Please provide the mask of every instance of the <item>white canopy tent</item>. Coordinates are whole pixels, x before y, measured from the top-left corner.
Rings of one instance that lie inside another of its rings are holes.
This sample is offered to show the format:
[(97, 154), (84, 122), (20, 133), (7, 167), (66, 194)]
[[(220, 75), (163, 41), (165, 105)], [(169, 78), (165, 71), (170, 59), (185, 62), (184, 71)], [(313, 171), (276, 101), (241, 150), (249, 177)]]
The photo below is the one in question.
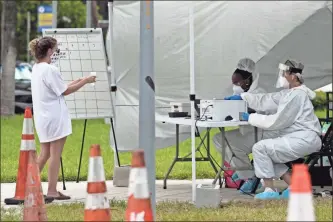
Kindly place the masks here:
[(329, 84), (318, 89), (316, 91), (328, 92), (332, 92), (333, 91), (333, 87), (332, 83), (330, 84)]
[[(256, 2), (226, 1), (200, 1), (196, 2), (178, 1), (160, 1), (154, 2), (155, 26), (155, 76), (156, 98), (156, 117), (167, 114), (170, 109), (169, 103), (175, 101), (189, 101), (190, 86), (189, 25), (188, 13), (190, 6), (194, 5), (195, 70), (196, 97), (203, 99), (220, 98), (232, 93), (231, 82), (231, 76), (239, 59), (245, 57), (253, 58), (257, 65), (257, 70), (260, 74), (259, 85), (269, 91), (275, 91), (274, 85), (276, 78), (278, 64), (288, 59), (295, 59), (305, 64), (304, 76), (306, 85), (312, 89), (317, 89), (332, 82), (332, 1), (260, 1)], [(138, 148), (139, 110), (139, 44), (140, 6), (139, 1), (115, 1), (113, 8), (113, 38), (114, 72), (118, 89), (114, 103), (116, 115), (115, 119), (117, 144), (120, 151), (129, 151)], [(175, 145), (175, 133), (174, 126), (156, 122), (156, 149)], [(190, 137), (190, 127), (180, 127), (180, 141)], [(109, 48), (109, 41), (105, 42)]]

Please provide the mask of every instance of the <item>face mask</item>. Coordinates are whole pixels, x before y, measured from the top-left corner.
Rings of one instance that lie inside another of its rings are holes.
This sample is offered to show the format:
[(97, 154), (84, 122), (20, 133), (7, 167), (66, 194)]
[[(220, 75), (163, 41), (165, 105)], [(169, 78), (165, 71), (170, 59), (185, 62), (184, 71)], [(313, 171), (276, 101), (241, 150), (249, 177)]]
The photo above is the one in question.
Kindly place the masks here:
[(244, 91), (240, 86), (234, 85), (233, 86), (233, 90), (234, 94), (238, 95), (244, 92)]
[(289, 84), (288, 80), (284, 77), (283, 76), (279, 76), (276, 83), (276, 88), (287, 88), (285, 89), (289, 88)]
[(280, 87), (282, 87), (286, 89), (289, 89), (290, 85), (288, 81), (285, 77), (279, 77), (279, 83)]

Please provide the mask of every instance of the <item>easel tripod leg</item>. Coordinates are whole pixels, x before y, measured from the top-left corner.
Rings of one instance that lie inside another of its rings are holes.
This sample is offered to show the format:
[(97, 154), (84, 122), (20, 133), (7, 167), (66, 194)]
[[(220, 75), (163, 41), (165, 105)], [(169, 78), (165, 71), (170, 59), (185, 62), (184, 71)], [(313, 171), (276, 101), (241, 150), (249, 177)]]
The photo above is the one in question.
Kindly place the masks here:
[(117, 144), (115, 132), (113, 121), (113, 118), (110, 118), (110, 122), (112, 130), (113, 137), (114, 141), (115, 149), (117, 160), (118, 167), (122, 166), (121, 165), (119, 155)]
[(77, 182), (78, 184), (79, 180), (80, 170), (81, 166), (82, 158), (84, 143), (86, 129), (87, 119), (85, 119), (84, 123), (84, 127), (82, 139), (81, 149), (80, 153), (80, 157), (78, 171), (76, 183)]
[(63, 164), (62, 157), (60, 157), (61, 168), (62, 174), (63, 188), (63, 190), (66, 190), (65, 181), (64, 177)]

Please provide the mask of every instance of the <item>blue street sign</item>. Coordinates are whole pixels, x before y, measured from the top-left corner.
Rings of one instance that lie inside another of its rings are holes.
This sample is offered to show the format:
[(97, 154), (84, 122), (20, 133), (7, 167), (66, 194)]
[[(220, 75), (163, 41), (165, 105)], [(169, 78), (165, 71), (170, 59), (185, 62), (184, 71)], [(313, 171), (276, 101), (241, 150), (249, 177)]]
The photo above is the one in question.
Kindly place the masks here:
[(53, 18), (52, 10), (52, 6), (50, 5), (40, 5), (37, 10), (38, 16), (38, 32), (42, 32), (43, 29), (48, 29), (52, 28), (52, 16)]

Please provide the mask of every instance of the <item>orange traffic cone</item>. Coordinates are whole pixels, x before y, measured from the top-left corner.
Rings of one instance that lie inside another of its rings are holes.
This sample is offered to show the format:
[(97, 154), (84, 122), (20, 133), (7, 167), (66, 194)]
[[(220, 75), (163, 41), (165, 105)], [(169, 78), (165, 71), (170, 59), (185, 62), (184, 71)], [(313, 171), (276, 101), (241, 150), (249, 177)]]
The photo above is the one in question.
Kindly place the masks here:
[(307, 165), (303, 164), (295, 164), (293, 167), (293, 171), (291, 181), (290, 193), (288, 207), (288, 212), (287, 221), (315, 221), (315, 217), (313, 204), (312, 193), (312, 188), (311, 181)]
[(144, 156), (144, 151), (141, 150), (133, 152), (132, 157), (132, 164), (129, 179), (129, 186), (128, 203), (125, 215), (125, 221), (153, 221), (153, 213), (152, 213), (150, 197), (149, 193), (147, 177), (147, 170), (145, 165)]
[[(15, 196), (13, 198), (9, 198), (5, 199), (5, 203), (10, 205), (24, 204), (25, 194), (26, 179), (27, 173), (27, 169), (29, 158), (29, 152), (36, 152), (36, 149), (34, 135), (34, 130), (31, 110), (28, 106), (25, 110), (22, 133), (20, 150), (19, 163), (18, 171), (17, 175)], [(53, 198), (47, 198), (44, 200), (48, 203), (53, 202)]]
[(36, 156), (36, 151), (34, 151), (29, 153), (29, 160), (27, 172), (26, 188), (25, 195), (24, 208), (23, 217), (23, 221), (47, 221), (47, 217), (42, 189), (39, 170), (37, 163)]
[(25, 190), (27, 170), (28, 161), (29, 157), (29, 153), (36, 150), (35, 147), (34, 133), (31, 109), (28, 106), (25, 110), (23, 125), (20, 152), (19, 160), (19, 164), (16, 183), (16, 188), (15, 195), (13, 198), (9, 198), (5, 199), (5, 203), (9, 205), (13, 205), (22, 204), (24, 203), (25, 194)]
[(90, 151), (90, 155), (88, 176), (87, 193), (88, 193), (85, 205), (84, 217), (84, 221), (111, 221), (111, 212), (109, 202), (105, 194), (106, 194), (107, 190), (105, 180), (105, 175), (104, 171), (103, 160), (101, 156), (101, 152), (100, 145), (91, 145)]

